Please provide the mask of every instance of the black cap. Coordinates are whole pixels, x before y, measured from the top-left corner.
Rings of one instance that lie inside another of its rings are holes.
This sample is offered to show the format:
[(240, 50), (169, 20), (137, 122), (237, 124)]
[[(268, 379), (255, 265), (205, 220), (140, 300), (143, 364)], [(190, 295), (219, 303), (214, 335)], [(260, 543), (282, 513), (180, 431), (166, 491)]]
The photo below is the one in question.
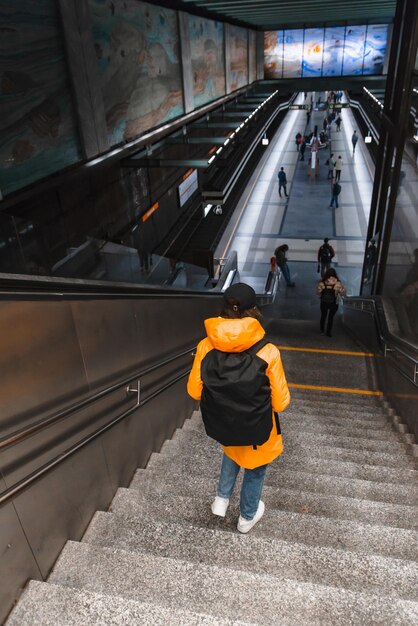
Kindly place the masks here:
[(252, 287), (244, 283), (236, 283), (227, 288), (223, 295), (226, 302), (228, 305), (230, 300), (233, 300), (237, 303), (240, 310), (244, 310), (252, 308), (256, 305), (256, 293)]
[(328, 243), (329, 242), (329, 238), (324, 238), (324, 243)]

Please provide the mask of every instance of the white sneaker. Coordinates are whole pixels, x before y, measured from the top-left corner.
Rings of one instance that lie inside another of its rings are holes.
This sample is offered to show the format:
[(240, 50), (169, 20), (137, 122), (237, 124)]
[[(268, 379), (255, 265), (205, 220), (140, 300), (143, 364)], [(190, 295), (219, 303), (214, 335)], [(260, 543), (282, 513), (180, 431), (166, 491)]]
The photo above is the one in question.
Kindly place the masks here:
[(218, 496), (216, 496), (211, 506), (211, 509), (213, 514), (221, 517), (225, 517), (229, 504), (229, 499)]
[(242, 533), (248, 533), (253, 527), (262, 517), (264, 513), (265, 509), (264, 503), (260, 500), (256, 514), (252, 520), (247, 520), (240, 515), (238, 521), (237, 530)]

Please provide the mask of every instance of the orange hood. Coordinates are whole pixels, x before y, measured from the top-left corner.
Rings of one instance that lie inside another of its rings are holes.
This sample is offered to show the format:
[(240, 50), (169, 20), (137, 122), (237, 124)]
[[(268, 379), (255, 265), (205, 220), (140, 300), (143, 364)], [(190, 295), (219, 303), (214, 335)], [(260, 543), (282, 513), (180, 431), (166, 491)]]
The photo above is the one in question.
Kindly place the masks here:
[(208, 338), (215, 349), (226, 352), (241, 352), (249, 348), (264, 337), (265, 332), (259, 321), (251, 317), (247, 317), (239, 319), (229, 319), (218, 317), (205, 320), (205, 326)]

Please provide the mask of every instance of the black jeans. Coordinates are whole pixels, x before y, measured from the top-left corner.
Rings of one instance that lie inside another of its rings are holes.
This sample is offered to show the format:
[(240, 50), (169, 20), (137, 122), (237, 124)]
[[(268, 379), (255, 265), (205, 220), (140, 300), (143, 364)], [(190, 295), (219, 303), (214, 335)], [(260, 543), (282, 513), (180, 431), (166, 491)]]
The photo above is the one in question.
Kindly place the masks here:
[(338, 309), (338, 305), (334, 304), (322, 303), (322, 301), (320, 306), (321, 310), (320, 329), (323, 333), (325, 329), (325, 323), (328, 314), (327, 327), (327, 333), (330, 334), (332, 329), (333, 319)]

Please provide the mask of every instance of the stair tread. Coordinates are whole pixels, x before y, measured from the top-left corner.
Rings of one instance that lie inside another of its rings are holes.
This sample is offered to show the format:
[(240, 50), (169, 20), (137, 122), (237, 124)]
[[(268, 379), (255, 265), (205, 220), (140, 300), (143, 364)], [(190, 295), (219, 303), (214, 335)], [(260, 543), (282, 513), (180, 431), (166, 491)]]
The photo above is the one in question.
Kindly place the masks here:
[[(267, 480), (272, 470), (291, 469), (308, 471), (314, 474), (320, 474), (344, 477), (350, 477), (362, 480), (373, 481), (391, 484), (402, 484), (418, 485), (418, 471), (414, 469), (391, 467), (386, 467), (379, 465), (370, 465), (365, 462), (358, 462), (320, 458), (308, 455), (301, 456), (289, 455), (285, 452), (270, 466), (270, 470), (267, 474)], [(219, 446), (215, 444), (214, 448), (219, 450)]]
[[(411, 530), (418, 530), (418, 522), (417, 507), (405, 505), (383, 503), (340, 496), (308, 492), (301, 489), (295, 489), (266, 486), (263, 491), (263, 498), (268, 508), (318, 515), (333, 518), (357, 521), (374, 525), (380, 525), (403, 528)], [(113, 500), (110, 510), (116, 512), (129, 512), (131, 507), (153, 516), (165, 514), (177, 519), (195, 519), (196, 512), (204, 511), (203, 516), (207, 519), (206, 500), (202, 501), (198, 498), (188, 498), (189, 505), (193, 505), (193, 510), (185, 508), (185, 496), (167, 493), (161, 494), (154, 492), (152, 499), (136, 490), (119, 488)], [(215, 494), (216, 480), (214, 480), (212, 494)]]
[[(315, 493), (325, 493), (331, 495), (338, 495), (379, 502), (384, 502), (403, 505), (416, 506), (418, 516), (418, 484), (410, 485), (393, 484), (354, 478), (341, 477), (324, 474), (315, 474), (299, 469), (287, 469), (280, 466), (280, 460), (274, 466), (270, 467), (266, 474), (265, 485), (273, 487), (277, 486), (293, 488), (300, 488)], [(171, 466), (170, 474), (176, 477), (178, 482), (184, 474), (186, 487), (192, 474), (188, 469), (187, 460), (184, 461), (184, 473), (181, 470), (183, 465), (177, 463), (177, 458), (173, 459), (176, 464)], [(216, 476), (219, 466), (210, 459), (206, 475)], [(176, 455), (176, 449), (172, 454)], [(131, 486), (136, 485), (134, 481)]]
[(156, 604), (151, 604), (113, 595), (106, 595), (102, 593), (84, 590), (38, 581), (30, 581), (18, 603), (6, 622), (7, 626), (33, 626), (37, 625), (48, 626), (99, 626), (168, 626), (236, 626), (256, 626), (247, 622), (225, 619), (215, 616), (200, 614), (184, 609), (169, 608)]
[[(193, 604), (196, 611), (224, 617), (254, 621), (260, 625), (277, 623), (278, 609), (277, 603), (271, 601), (280, 589), (280, 620), (287, 624), (311, 623), (318, 624), (352, 623), (352, 616), (356, 615), (357, 623), (372, 623), (393, 626), (414, 623), (418, 618), (418, 603), (408, 600), (371, 594), (275, 577), (271, 575), (246, 572), (214, 565), (199, 564), (141, 553), (137, 555), (125, 551), (72, 542), (68, 542), (60, 556), (50, 577), (51, 582), (73, 587), (140, 600), (155, 601), (164, 606), (173, 606), (178, 610)], [(233, 577), (233, 594), (229, 584), (225, 584), (227, 577)]]
[[(355, 438), (363, 438), (372, 439), (385, 442), (389, 441), (404, 442), (401, 434), (391, 429), (377, 429), (358, 427), (349, 422), (345, 423), (333, 423), (312, 419), (304, 419), (300, 417), (295, 418), (290, 416), (285, 416), (289, 419), (280, 418), (281, 427), (284, 434), (295, 432), (312, 432), (320, 434), (327, 434), (337, 436), (349, 436)], [(190, 421), (184, 426), (184, 431), (197, 431), (204, 432), (203, 425), (195, 421)]]
[[(228, 567), (232, 565), (236, 569), (268, 574), (274, 572), (275, 576), (372, 593), (382, 593), (396, 597), (418, 601), (418, 564), (412, 561), (362, 553), (338, 550), (328, 546), (312, 546), (296, 542), (288, 542), (282, 539), (251, 536), (250, 540), (245, 541), (236, 533), (190, 525), (182, 525), (154, 520), (131, 518), (127, 520), (110, 513), (97, 513), (83, 539), (86, 543), (130, 551), (149, 552), (156, 555)], [(233, 528), (238, 517), (234, 517)]]

